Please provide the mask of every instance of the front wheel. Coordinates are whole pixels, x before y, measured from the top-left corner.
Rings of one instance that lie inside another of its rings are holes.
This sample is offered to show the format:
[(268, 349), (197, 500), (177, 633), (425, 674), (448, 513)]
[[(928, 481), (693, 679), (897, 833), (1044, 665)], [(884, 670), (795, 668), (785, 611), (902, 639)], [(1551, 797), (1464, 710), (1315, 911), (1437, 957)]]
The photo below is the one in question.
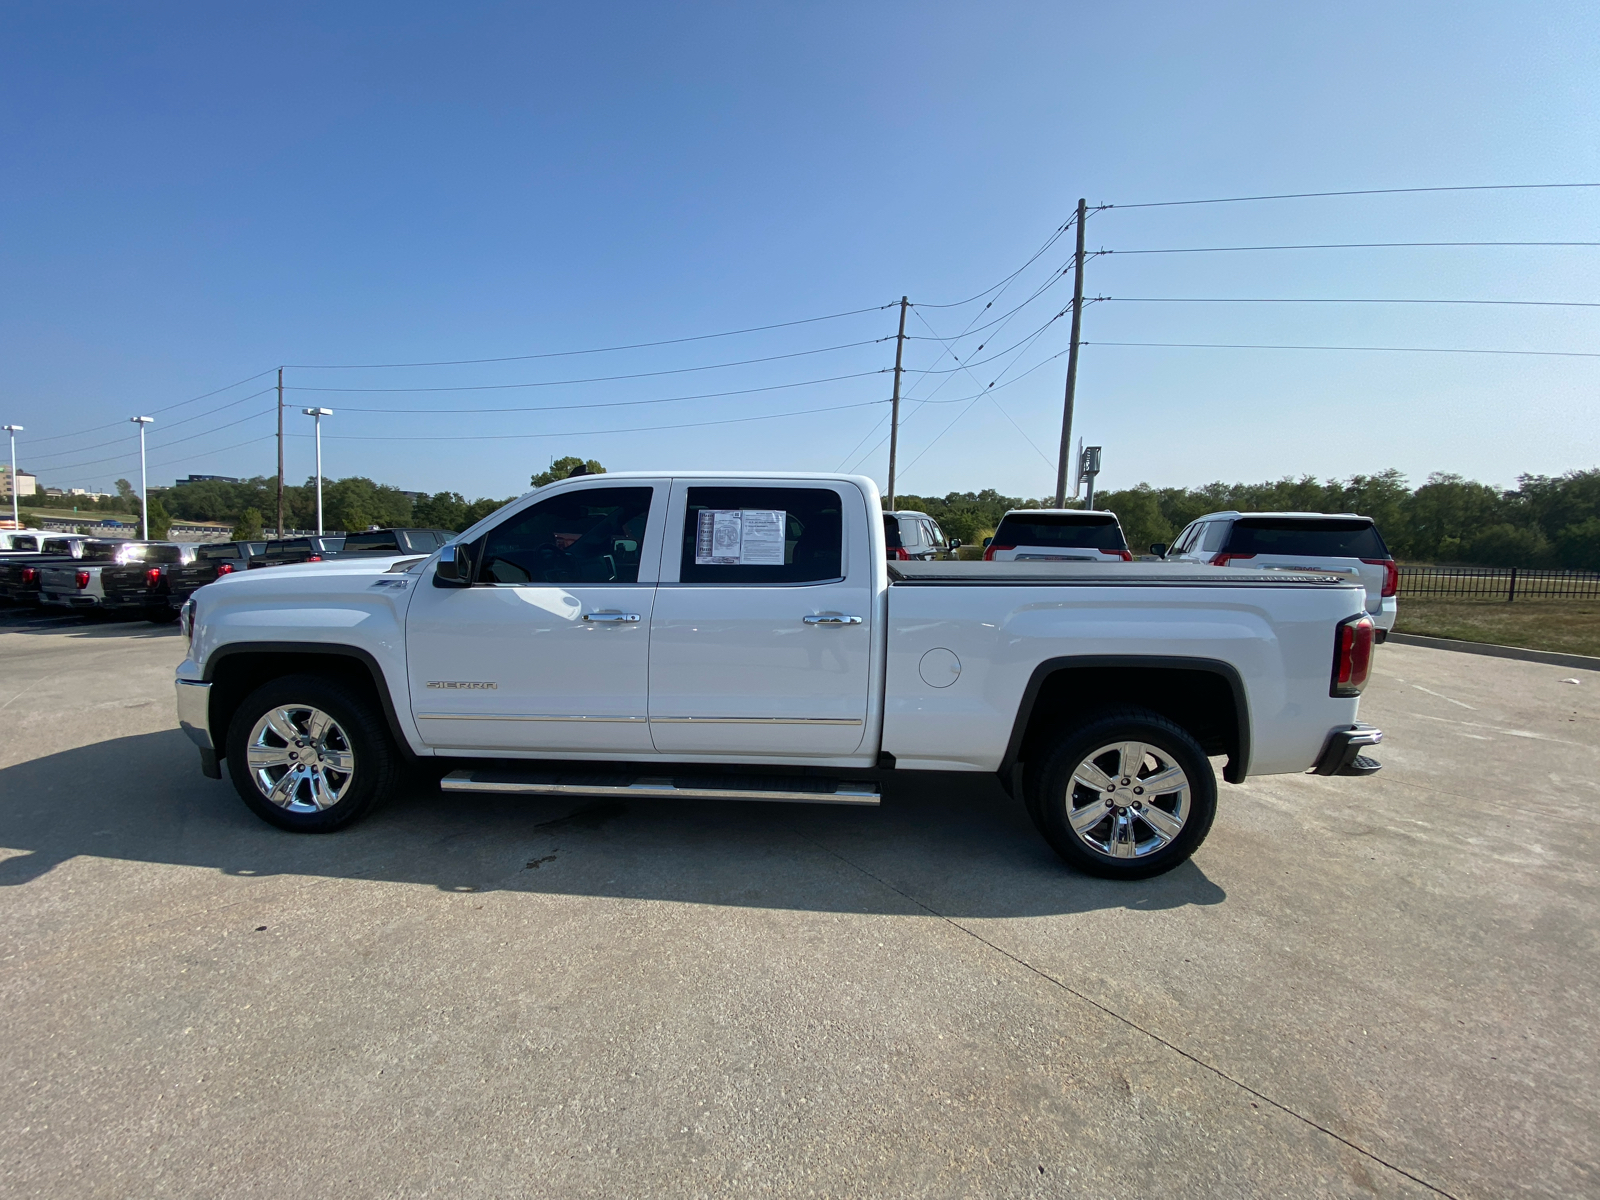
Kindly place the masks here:
[(1216, 812), (1216, 779), (1203, 749), (1188, 732), (1155, 712), (1129, 708), (1102, 713), (1061, 738), (1026, 779), (1026, 803), (1034, 823), (1063, 861), (1087, 873), (1113, 879), (1140, 879), (1163, 873), (1186, 861), (1206, 837)]
[(227, 761), (233, 784), (248, 807), (268, 823), (296, 832), (330, 832), (358, 818), (394, 789), (398, 775), (396, 751), (377, 705), (337, 680), (302, 674), (269, 681), (250, 694), (233, 715), (227, 739)]

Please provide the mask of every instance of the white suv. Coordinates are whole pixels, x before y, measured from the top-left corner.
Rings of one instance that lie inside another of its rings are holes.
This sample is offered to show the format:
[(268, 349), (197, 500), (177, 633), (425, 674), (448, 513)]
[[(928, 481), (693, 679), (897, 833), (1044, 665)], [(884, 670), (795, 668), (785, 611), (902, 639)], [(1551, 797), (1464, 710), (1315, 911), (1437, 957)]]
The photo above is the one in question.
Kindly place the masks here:
[(1131, 561), (1132, 557), (1115, 512), (1069, 509), (1009, 510), (1002, 519), (992, 539), (986, 540), (984, 561)]
[(1194, 521), (1182, 531), (1170, 548), (1154, 544), (1150, 549), (1167, 560), (1240, 567), (1337, 570), (1357, 573), (1367, 589), (1367, 609), (1378, 629), (1378, 640), (1384, 640), (1397, 619), (1398, 567), (1371, 518), (1359, 515), (1292, 512), (1246, 513), (1232, 511), (1209, 514)]

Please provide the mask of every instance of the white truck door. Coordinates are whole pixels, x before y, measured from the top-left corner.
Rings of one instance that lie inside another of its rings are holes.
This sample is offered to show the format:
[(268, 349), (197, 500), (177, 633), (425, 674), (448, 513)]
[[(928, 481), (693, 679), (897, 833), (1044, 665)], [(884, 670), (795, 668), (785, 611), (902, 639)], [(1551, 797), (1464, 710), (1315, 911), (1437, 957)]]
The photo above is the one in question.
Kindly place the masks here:
[(858, 490), (844, 484), (679, 480), (674, 483), (650, 639), (650, 727), (656, 749), (663, 753), (839, 757), (856, 752), (866, 733), (874, 613), (866, 502)]
[(427, 744), (440, 749), (570, 752), (648, 752), (652, 749), (647, 718), (648, 643), (667, 485), (650, 481), (607, 484), (598, 476), (594, 484), (577, 485), (515, 511), (474, 542), (474, 579), (468, 587), (437, 586), (431, 571), (418, 585), (406, 619), (409, 696), (417, 726)]

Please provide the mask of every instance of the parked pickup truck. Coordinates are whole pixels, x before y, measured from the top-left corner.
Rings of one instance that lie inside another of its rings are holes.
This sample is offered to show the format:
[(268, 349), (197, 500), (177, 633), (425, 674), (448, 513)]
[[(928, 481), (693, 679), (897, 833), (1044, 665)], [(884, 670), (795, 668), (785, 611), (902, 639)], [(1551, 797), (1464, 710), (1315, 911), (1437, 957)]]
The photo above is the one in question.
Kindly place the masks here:
[(93, 540), (76, 535), (60, 536), (45, 536), (39, 543), (40, 549), (35, 553), (18, 552), (0, 557), (0, 599), (16, 604), (32, 605), (38, 603), (41, 570), (47, 565), (55, 566), (79, 559), (86, 544), (95, 544)]
[(158, 617), (167, 608), (159, 590), (164, 571), (170, 565), (192, 560), (195, 547), (170, 542), (86, 542), (79, 560), (41, 566), (39, 603), (48, 606), (113, 610), (139, 610)]
[(246, 569), (253, 558), (264, 553), (267, 543), (263, 541), (231, 541), (227, 542), (203, 544), (197, 547), (193, 561), (169, 566), (161, 586), (166, 604), (175, 611), (183, 602), (199, 588), (223, 575)]
[(905, 771), (998, 776), (1066, 862), (1104, 877), (1137, 878), (1168, 870), (1191, 855), (1211, 826), (1218, 793), (1209, 756), (1226, 756), (1225, 780), (1270, 773), (1369, 774), (1379, 765), (1359, 753), (1382, 737), (1356, 718), (1374, 641), (1360, 586), (1348, 577), (1132, 563), (887, 562), (878, 490), (862, 476), (604, 475), (554, 482), (506, 506), (427, 558), (343, 560), (228, 575), (196, 592), (182, 614), (189, 649), (175, 679), (180, 724), (200, 748), (202, 771), (218, 779), (223, 760), (243, 801), (263, 819), (288, 830), (325, 831), (345, 825), (394, 790), (404, 763), (441, 759), (445, 793), (727, 798), (877, 804), (881, 783)]

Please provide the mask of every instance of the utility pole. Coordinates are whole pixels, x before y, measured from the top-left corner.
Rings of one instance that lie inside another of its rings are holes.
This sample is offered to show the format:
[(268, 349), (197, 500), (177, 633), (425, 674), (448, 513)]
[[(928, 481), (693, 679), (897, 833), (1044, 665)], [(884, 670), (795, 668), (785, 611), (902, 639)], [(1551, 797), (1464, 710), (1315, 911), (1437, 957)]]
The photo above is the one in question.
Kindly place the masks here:
[(149, 541), (148, 495), (145, 444), (145, 426), (153, 422), (153, 418), (146, 416), (137, 416), (129, 419), (139, 430), (141, 469), (140, 473), (141, 477), (140, 493), (141, 499), (141, 541)]
[(897, 338), (894, 373), (889, 460), (887, 483), (887, 507), (891, 512), (894, 508), (896, 481), (896, 465), (903, 348), (908, 301), (904, 295), (900, 303), (899, 328)]
[(1064, 408), (1055, 499), (1055, 508), (1064, 507), (1068, 468), (1071, 456), (1071, 437), (1083, 300), (1083, 273), (1085, 249), (1086, 200), (1080, 197), (1077, 209), (1076, 251), (1074, 261), (1074, 292), (1068, 362), (1065, 387)]
[(280, 365), (277, 372), (277, 439), (278, 461), (277, 486), (277, 535), (280, 540), (284, 537), (284, 482), (283, 369)]
[(23, 431), (24, 426), (7, 424), (4, 429), (10, 436), (10, 483), (12, 503), (12, 518), (13, 528), (20, 529), (20, 523), (18, 503), (19, 492), (15, 443), (17, 433)]
[(305, 415), (312, 415), (315, 419), (316, 471), (316, 532), (320, 537), (323, 533), (322, 464), (320, 422), (322, 416), (332, 415), (332, 410), (325, 408), (306, 408), (302, 410)]

